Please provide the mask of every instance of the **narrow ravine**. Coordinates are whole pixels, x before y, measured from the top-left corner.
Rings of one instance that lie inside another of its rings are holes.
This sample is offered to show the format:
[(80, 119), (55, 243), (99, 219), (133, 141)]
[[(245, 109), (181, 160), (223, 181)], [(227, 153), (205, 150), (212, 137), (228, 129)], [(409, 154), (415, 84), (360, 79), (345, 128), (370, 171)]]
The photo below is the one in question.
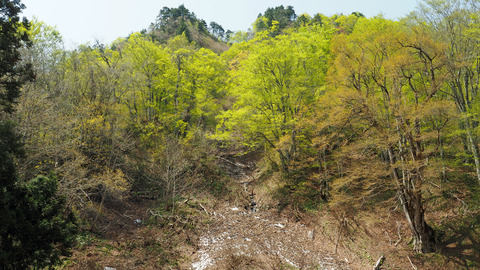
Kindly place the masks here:
[(267, 211), (251, 212), (238, 207), (227, 207), (212, 214), (212, 226), (201, 236), (199, 249), (191, 269), (197, 270), (214, 269), (231, 269), (232, 264), (236, 264), (234, 269), (276, 269), (283, 265), (296, 269), (349, 269), (346, 265), (338, 260), (332, 255), (322, 251), (322, 245), (315, 242), (315, 233), (301, 223), (289, 222), (280, 218), (274, 211)]
[[(203, 233), (200, 238), (199, 248), (194, 257), (190, 268), (195, 270), (216, 269), (338, 269), (349, 269), (347, 265), (326, 251), (322, 244), (315, 241), (315, 232), (300, 222), (291, 222), (279, 216), (278, 212), (274, 210), (257, 210), (255, 199), (253, 195), (249, 197), (251, 205), (224, 205), (211, 212), (211, 224)], [(225, 166), (230, 166), (230, 171), (238, 184), (242, 186), (246, 193), (253, 194), (252, 178), (253, 170), (252, 165), (245, 165), (241, 163), (228, 161)]]

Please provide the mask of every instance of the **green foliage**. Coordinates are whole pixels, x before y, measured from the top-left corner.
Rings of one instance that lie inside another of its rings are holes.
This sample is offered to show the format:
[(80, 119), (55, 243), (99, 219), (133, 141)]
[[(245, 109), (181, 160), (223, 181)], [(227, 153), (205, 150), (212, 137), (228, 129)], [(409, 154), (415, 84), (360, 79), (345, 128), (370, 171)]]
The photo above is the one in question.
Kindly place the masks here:
[(412, 13), (408, 18), (410, 23), (418, 25), (430, 32), (435, 37), (437, 42), (446, 44), (444, 50), (448, 60), (445, 64), (448, 71), (449, 83), (445, 91), (455, 103), (459, 112), (461, 113), (461, 119), (459, 122), (459, 129), (464, 132), (462, 136), (465, 152), (472, 156), (472, 166), (475, 170), (480, 185), (480, 151), (478, 147), (479, 139), (478, 133), (474, 131), (478, 126), (477, 105), (479, 81), (478, 56), (478, 31), (479, 27), (478, 20), (478, 14), (480, 10), (480, 6), (478, 1), (472, 1), (452, 0), (448, 1), (424, 0), (420, 4), (416, 12)]
[(268, 8), (263, 15), (259, 14), (257, 21), (262, 24), (258, 26), (256, 22), (254, 28), (255, 26), (257, 32), (267, 30), (272, 28), (276, 21), (278, 24), (278, 30), (273, 32), (273, 34), (277, 34), (281, 31), (285, 29), (296, 19), (296, 15), (293, 6), (287, 6), (286, 9), (283, 5), (272, 8)]
[(234, 43), (238, 43), (247, 42), (254, 38), (254, 32), (250, 29), (247, 31), (238, 31), (236, 32), (230, 37), (229, 42)]
[(2, 121), (0, 124), (0, 188), (1, 186), (0, 193), (2, 195), (1, 199), (4, 200), (3, 193), (7, 187), (13, 186), (16, 181), (16, 167), (15, 160), (24, 153), (22, 148), (21, 137), (17, 135), (14, 131), (14, 124), (11, 122), (6, 122)]
[(3, 269), (19, 269), (52, 267), (60, 263), (60, 255), (65, 255), (72, 242), (75, 231), (75, 225), (73, 216), (64, 217), (64, 200), (56, 197), (57, 183), (55, 178), (38, 177), (26, 183), (20, 182), (17, 175), (17, 161), (23, 152), (20, 136), (14, 130), (14, 125), (8, 119), (9, 115), (5, 114), (13, 112), (15, 102), (20, 93), (20, 88), (26, 81), (31, 80), (33, 76), (30, 64), (21, 61), (20, 50), (23, 45), (30, 45), (28, 34), (29, 26), (27, 21), (20, 22), (18, 14), (24, 7), (19, 1), (1, 1), (0, 6), (0, 29), (2, 29), (0, 36), (0, 94), (0, 215), (2, 219), (0, 226), (0, 264)]
[(225, 34), (225, 31), (222, 26), (215, 22), (211, 22), (210, 25), (210, 30), (213, 35), (218, 38), (224, 38)]
[(170, 34), (177, 32), (177, 34), (182, 34), (183, 32), (178, 33), (178, 25), (183, 23), (185, 26), (185, 21), (189, 20), (190, 21), (195, 21), (196, 17), (194, 13), (191, 13), (183, 4), (176, 8), (171, 8), (165, 7), (162, 9), (157, 17), (157, 20), (155, 26), (156, 28), (161, 30)]
[(76, 230), (75, 219), (71, 212), (68, 216), (64, 216), (65, 206), (65, 199), (56, 197), (57, 189), (57, 180), (53, 177), (48, 177), (39, 176), (23, 185), (14, 187), (11, 192), (6, 205), (11, 212), (1, 217), (4, 217), (1, 232), (1, 243), (0, 248), (1, 252), (0, 261), (6, 269), (24, 269), (30, 267), (38, 268), (53, 267), (61, 262), (61, 256), (69, 255), (68, 250), (72, 245), (74, 241)]
[(341, 15), (334, 19), (334, 25), (338, 27), (340, 31), (348, 33), (352, 33), (354, 29), (356, 24), (360, 18), (365, 18), (362, 13), (355, 12), (350, 15), (346, 16), (347, 15)]
[(148, 36), (154, 38), (152, 39), (164, 44), (169, 42), (169, 40), (178, 36), (184, 35), (189, 42), (196, 41), (197, 46), (212, 49), (218, 53), (227, 49), (229, 46), (222, 41), (226, 41), (225, 36), (225, 31), (222, 26), (215, 22), (211, 22), (209, 28), (205, 21), (196, 17), (194, 13), (189, 11), (184, 5), (181, 5), (177, 8), (172, 8), (164, 7), (160, 12), (155, 23), (151, 25), (150, 31), (145, 31)]
[(19, 136), (12, 132), (12, 124), (7, 122), (0, 126), (0, 141), (2, 142), (0, 151), (1, 167), (0, 174), (2, 178), (0, 193), (0, 213), (2, 220), (0, 227), (0, 263), (7, 269), (24, 269), (30, 267), (43, 267), (52, 266), (60, 263), (60, 256), (68, 255), (68, 250), (72, 243), (76, 228), (74, 217), (70, 214), (64, 217), (65, 199), (56, 197), (57, 189), (57, 181), (55, 177), (38, 177), (26, 183), (19, 183), (17, 179), (15, 159), (22, 151)]
[[(477, 1), (425, 1), (417, 12), (400, 21), (387, 20), (380, 16), (368, 19), (361, 13), (327, 16), (302, 14), (297, 19), (293, 6), (270, 8), (256, 19), (251, 30), (232, 33), (213, 21), (209, 26), (182, 5), (177, 8), (163, 8), (152, 28), (108, 44), (82, 45), (71, 51), (64, 51), (61, 37), (57, 30), (35, 20), (30, 28), (16, 18), (2, 21), (2, 40), (17, 39), (1, 51), (0, 102), (2, 113), (0, 127), (0, 200), (4, 206), (26, 197), (17, 210), (0, 208), (2, 216), (14, 218), (15, 211), (43, 211), (53, 221), (42, 221), (40, 226), (65, 226), (65, 239), (72, 224), (53, 214), (64, 203), (52, 193), (56, 186), (47, 178), (27, 179), (53, 171), (59, 176), (59, 193), (66, 196), (69, 204), (93, 224), (110, 203), (123, 200), (131, 189), (141, 193), (155, 192), (165, 209), (162, 215), (173, 213), (182, 195), (198, 187), (205, 188), (217, 197), (228, 196), (235, 188), (217, 164), (218, 146), (239, 148), (243, 151), (261, 150), (266, 166), (275, 171), (273, 179), (280, 188), (274, 191), (281, 206), (291, 205), (305, 211), (316, 210), (328, 201), (330, 206), (367, 208), (399, 198), (410, 200), (401, 204), (406, 212), (415, 208), (421, 224), (428, 202), (457, 200), (460, 193), (445, 185), (454, 179), (468, 188), (466, 204), (472, 211), (477, 209), (479, 193), (473, 174), (480, 166), (478, 146), (480, 114), (478, 44), (480, 29)], [(36, 80), (25, 85), (14, 117), (19, 120), (18, 126), (2, 120), (15, 108), (14, 101), (23, 82), (32, 75), (28, 70), (27, 59), (32, 62)], [(442, 188), (440, 195), (425, 197), (436, 184)], [(478, 225), (478, 219), (470, 217), (461, 226)], [(45, 248), (44, 258), (56, 263), (56, 257)], [(6, 2), (8, 7), (18, 11), (22, 6), (15, 1)], [(18, 50), (22, 44), (33, 45), (22, 49), (24, 62), (20, 62)], [(217, 55), (228, 47), (220, 39), (234, 43), (229, 50)], [(21, 139), (25, 142), (26, 155), (22, 156)], [(18, 163), (20, 177), (26, 184), (19, 182), (16, 169)], [(30, 35), (32, 44), (24, 37)]]
[(259, 32), (266, 31), (270, 29), (271, 25), (270, 24), (269, 26), (270, 22), (267, 18), (263, 16), (259, 16), (256, 20), (253, 25), (253, 30), (258, 33)]
[[(216, 138), (227, 140), (234, 139), (251, 148), (261, 147), (276, 148), (276, 144), (286, 135), (291, 136), (297, 122), (319, 94), (324, 83), (324, 77), (328, 55), (328, 48), (330, 35), (329, 31), (317, 26), (312, 26), (293, 31), (287, 35), (283, 35), (271, 38), (266, 34), (257, 36), (244, 51), (238, 54), (240, 57), (243, 53), (246, 57), (231, 62), (235, 65), (231, 72), (234, 79), (232, 86), (231, 94), (237, 98), (232, 108), (219, 116)], [(286, 158), (287, 153), (283, 151), (280, 155)]]
[(306, 13), (304, 13), (299, 16), (295, 22), (295, 26), (298, 27), (305, 26), (311, 23), (312, 19), (310, 15)]
[[(35, 68), (42, 79), (24, 87), (25, 95), (17, 115), (22, 120), (21, 132), (29, 135), (26, 139), (29, 156), (22, 160), (22, 177), (27, 179), (33, 175), (54, 171), (61, 177), (60, 192), (68, 198), (69, 204), (90, 222), (91, 229), (95, 229), (98, 219), (107, 206), (120, 204), (132, 187), (139, 188), (154, 188), (164, 198), (171, 198), (191, 187), (195, 169), (201, 166), (189, 151), (181, 151), (177, 157), (175, 150), (186, 148), (190, 140), (196, 141), (197, 133), (212, 132), (216, 125), (216, 116), (223, 106), (227, 78), (227, 65), (218, 55), (207, 49), (199, 49), (183, 35), (173, 38), (165, 45), (161, 45), (138, 33), (131, 34), (128, 38), (117, 40), (111, 47), (100, 44), (92, 46), (84, 45), (69, 53), (46, 55), (41, 48), (54, 52), (61, 41), (54, 30), (41, 23), (35, 23), (34, 47), (26, 53), (35, 60)], [(175, 175), (167, 167), (179, 164)], [(191, 179), (183, 179), (187, 172), (193, 173)], [(33, 98), (41, 96), (41, 103)], [(58, 95), (49, 95), (52, 91)], [(54, 105), (54, 110), (47, 108)]]
[(20, 93), (21, 86), (27, 81), (33, 79), (33, 76), (30, 64), (21, 62), (20, 48), (30, 43), (28, 35), (29, 24), (27, 20), (21, 21), (19, 15), (24, 6), (20, 1), (13, 1), (8, 0), (0, 2), (0, 40), (2, 41), (0, 44), (0, 113), (6, 112), (9, 113), (13, 112), (14, 105)]

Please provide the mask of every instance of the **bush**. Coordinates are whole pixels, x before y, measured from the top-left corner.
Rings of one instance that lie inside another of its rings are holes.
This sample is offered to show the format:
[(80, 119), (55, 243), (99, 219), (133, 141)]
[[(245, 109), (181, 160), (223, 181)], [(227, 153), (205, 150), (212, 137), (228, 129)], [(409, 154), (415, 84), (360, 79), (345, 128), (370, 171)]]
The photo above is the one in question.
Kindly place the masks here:
[(57, 187), (57, 181), (54, 176), (49, 178), (40, 176), (26, 183), (8, 188), (7, 200), (3, 202), (4, 209), (8, 209), (0, 225), (0, 264), (6, 269), (20, 269), (53, 267), (61, 262), (61, 256), (68, 255), (68, 251), (74, 241), (76, 230), (76, 224), (73, 214), (64, 215), (65, 203), (64, 198), (56, 197)]

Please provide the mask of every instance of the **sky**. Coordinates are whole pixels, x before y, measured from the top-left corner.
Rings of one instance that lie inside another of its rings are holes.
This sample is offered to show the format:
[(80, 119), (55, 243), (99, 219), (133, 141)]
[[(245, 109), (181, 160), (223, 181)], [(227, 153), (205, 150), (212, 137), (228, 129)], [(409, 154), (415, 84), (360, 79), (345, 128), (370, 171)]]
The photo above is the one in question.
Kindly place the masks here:
[(369, 17), (381, 14), (386, 18), (397, 19), (406, 15), (417, 7), (417, 0), (282, 0), (149, 0), (21, 0), (27, 6), (22, 15), (31, 20), (34, 16), (39, 20), (57, 28), (63, 36), (66, 46), (71, 47), (87, 43), (93, 44), (97, 40), (103, 43), (108, 44), (120, 37), (125, 37), (132, 33), (145, 29), (154, 22), (162, 7), (177, 7), (182, 4), (200, 19), (204, 19), (208, 24), (212, 21), (219, 23), (226, 30), (238, 31), (249, 29), (259, 13), (263, 13), (267, 8), (281, 5), (288, 6), (293, 6), (297, 15), (305, 13), (313, 15), (319, 12), (328, 16), (340, 13), (347, 14), (358, 11)]

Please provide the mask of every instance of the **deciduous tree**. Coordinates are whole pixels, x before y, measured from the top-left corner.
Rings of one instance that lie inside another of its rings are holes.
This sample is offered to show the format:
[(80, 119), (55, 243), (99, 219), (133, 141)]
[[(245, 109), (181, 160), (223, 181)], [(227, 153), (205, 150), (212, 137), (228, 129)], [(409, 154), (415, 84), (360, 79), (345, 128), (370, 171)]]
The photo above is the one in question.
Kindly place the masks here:
[(478, 48), (479, 36), (474, 33), (478, 33), (479, 26), (478, 21), (478, 15), (480, 11), (480, 2), (476, 0), (471, 1), (461, 0), (423, 0), (419, 6), (417, 12), (413, 13), (411, 17), (415, 24), (419, 24), (426, 28), (426, 31), (432, 32), (438, 42), (444, 42), (449, 45), (445, 49), (447, 69), (449, 72), (449, 86), (446, 92), (455, 103), (459, 112), (462, 114), (462, 120), (460, 126), (465, 147), (472, 157), (478, 181), (480, 185), (480, 164), (479, 135), (475, 131), (478, 127), (478, 115), (472, 112), (476, 110), (480, 82), (479, 55)]
[(442, 123), (436, 127), (442, 129), (451, 118), (448, 103), (436, 102), (438, 94), (446, 85), (446, 70), (444, 46), (435, 42), (422, 28), (406, 28), (400, 23), (378, 18), (368, 20), (361, 19), (351, 36), (343, 34), (335, 37), (332, 47), (335, 58), (332, 77), (341, 106), (340, 112), (347, 115), (343, 118), (345, 122), (338, 124), (350, 126), (350, 134), (343, 147), (341, 156), (344, 164), (349, 164), (350, 169), (345, 169), (337, 183), (360, 183), (369, 190), (381, 187), (386, 178), (393, 180), (399, 201), (410, 227), (414, 240), (414, 249), (419, 252), (433, 251), (435, 243), (434, 230), (425, 222), (425, 208), (422, 193), (426, 185), (426, 177), (440, 177), (433, 173), (436, 169), (430, 160), (437, 154), (437, 141), (430, 136), (434, 130), (428, 123), (433, 120)]
[(280, 159), (281, 169), (288, 170), (290, 156), (295, 146), (291, 145), (292, 149), (279, 148), (275, 145), (286, 135), (295, 137), (296, 123), (303, 111), (314, 101), (324, 82), (323, 77), (325, 73), (328, 55), (329, 31), (318, 26), (314, 27), (304, 27), (298, 31), (272, 38), (266, 33), (257, 36), (245, 52), (246, 58), (233, 68), (232, 73), (234, 80), (232, 86), (232, 93), (237, 99), (232, 109), (225, 112), (220, 118), (220, 122), (217, 129), (219, 138), (237, 138), (250, 147), (265, 147), (276, 151)]

